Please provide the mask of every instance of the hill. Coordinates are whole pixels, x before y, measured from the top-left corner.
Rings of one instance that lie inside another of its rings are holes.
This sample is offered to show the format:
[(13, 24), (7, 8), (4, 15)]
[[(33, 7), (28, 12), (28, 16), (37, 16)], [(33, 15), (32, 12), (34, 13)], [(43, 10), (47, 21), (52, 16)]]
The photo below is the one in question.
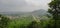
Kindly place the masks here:
[(0, 14), (6, 15), (17, 16), (29, 16), (33, 15), (38, 16), (43, 16), (47, 14), (47, 11), (43, 9), (39, 9), (41, 10), (36, 10), (32, 12), (0, 12)]
[(47, 14), (47, 11), (43, 9), (38, 10), (34, 11), (33, 10), (32, 14), (38, 16), (43, 16)]

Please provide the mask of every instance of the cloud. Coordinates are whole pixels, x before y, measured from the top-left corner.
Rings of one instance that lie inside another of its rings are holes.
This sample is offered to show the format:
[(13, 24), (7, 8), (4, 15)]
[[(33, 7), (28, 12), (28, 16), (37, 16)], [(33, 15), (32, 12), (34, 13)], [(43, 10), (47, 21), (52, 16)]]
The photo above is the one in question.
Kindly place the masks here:
[(49, 1), (51, 0), (0, 0), (0, 11), (3, 11), (1, 12), (6, 11), (31, 11), (41, 9), (47, 9), (48, 7), (47, 3), (51, 2)]

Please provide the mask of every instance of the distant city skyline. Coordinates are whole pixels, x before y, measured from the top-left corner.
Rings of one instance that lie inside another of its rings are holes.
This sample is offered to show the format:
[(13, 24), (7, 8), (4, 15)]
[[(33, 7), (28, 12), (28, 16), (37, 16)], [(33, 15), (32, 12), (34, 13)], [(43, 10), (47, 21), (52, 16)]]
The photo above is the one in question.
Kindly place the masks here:
[(29, 12), (27, 11), (32, 11), (40, 9), (44, 9), (47, 10), (48, 8), (48, 3), (52, 1), (50, 0), (0, 0), (0, 12), (8, 11), (6, 12), (11, 11), (22, 11), (27, 12), (25, 11)]

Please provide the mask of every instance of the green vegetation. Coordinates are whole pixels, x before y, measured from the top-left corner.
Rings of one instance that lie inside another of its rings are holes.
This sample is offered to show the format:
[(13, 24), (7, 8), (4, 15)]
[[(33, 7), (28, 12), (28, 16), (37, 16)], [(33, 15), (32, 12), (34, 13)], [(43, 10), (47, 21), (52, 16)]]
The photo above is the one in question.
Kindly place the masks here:
[(51, 21), (53, 22), (54, 21), (53, 25), (52, 26), (51, 24), (52, 28), (60, 28), (60, 0), (53, 0), (53, 1), (49, 3), (50, 9), (47, 11), (51, 14), (52, 14), (53, 17)]
[[(33, 16), (23, 17), (21, 17), (17, 19), (10, 19), (1, 15), (0, 17), (1, 19), (0, 20), (0, 28), (43, 28), (47, 25), (45, 24), (48, 24), (48, 19), (47, 21), (45, 20), (40, 20), (40, 22), (35, 21), (33, 18)], [(1, 17), (2, 17), (3, 18), (1, 18)]]
[(9, 28), (23, 28), (27, 27), (27, 26), (31, 21), (32, 23), (33, 18), (32, 20), (32, 17), (20, 17), (22, 18), (12, 20), (9, 25)]
[[(11, 19), (7, 17), (6, 16), (0, 15), (0, 28), (60, 28), (60, 0), (53, 0), (49, 3), (49, 6), (50, 8), (48, 9), (49, 14), (47, 14), (47, 12), (44, 10), (44, 13), (42, 13), (43, 12), (43, 10), (42, 11), (38, 10), (31, 13), (22, 16), (18, 18), (14, 18), (14, 19), (13, 18)], [(16, 16), (17, 17), (18, 16), (18, 14), (16, 15), (13, 14), (13, 16), (12, 17)], [(41, 13), (41, 14), (40, 13)], [(46, 14), (47, 14), (47, 15)], [(27, 16), (26, 15), (27, 15)]]
[(0, 28), (7, 28), (9, 23), (9, 18), (5, 17), (1, 15), (0, 16)]

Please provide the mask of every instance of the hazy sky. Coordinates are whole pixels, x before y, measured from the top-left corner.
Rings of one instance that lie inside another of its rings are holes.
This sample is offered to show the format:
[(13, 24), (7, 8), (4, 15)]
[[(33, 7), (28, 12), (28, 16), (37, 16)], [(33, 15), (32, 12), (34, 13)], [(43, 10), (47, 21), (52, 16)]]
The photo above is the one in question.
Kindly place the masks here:
[(0, 12), (7, 11), (35, 11), (33, 10), (43, 9), (47, 10), (48, 8), (48, 3), (52, 0), (0, 0)]

